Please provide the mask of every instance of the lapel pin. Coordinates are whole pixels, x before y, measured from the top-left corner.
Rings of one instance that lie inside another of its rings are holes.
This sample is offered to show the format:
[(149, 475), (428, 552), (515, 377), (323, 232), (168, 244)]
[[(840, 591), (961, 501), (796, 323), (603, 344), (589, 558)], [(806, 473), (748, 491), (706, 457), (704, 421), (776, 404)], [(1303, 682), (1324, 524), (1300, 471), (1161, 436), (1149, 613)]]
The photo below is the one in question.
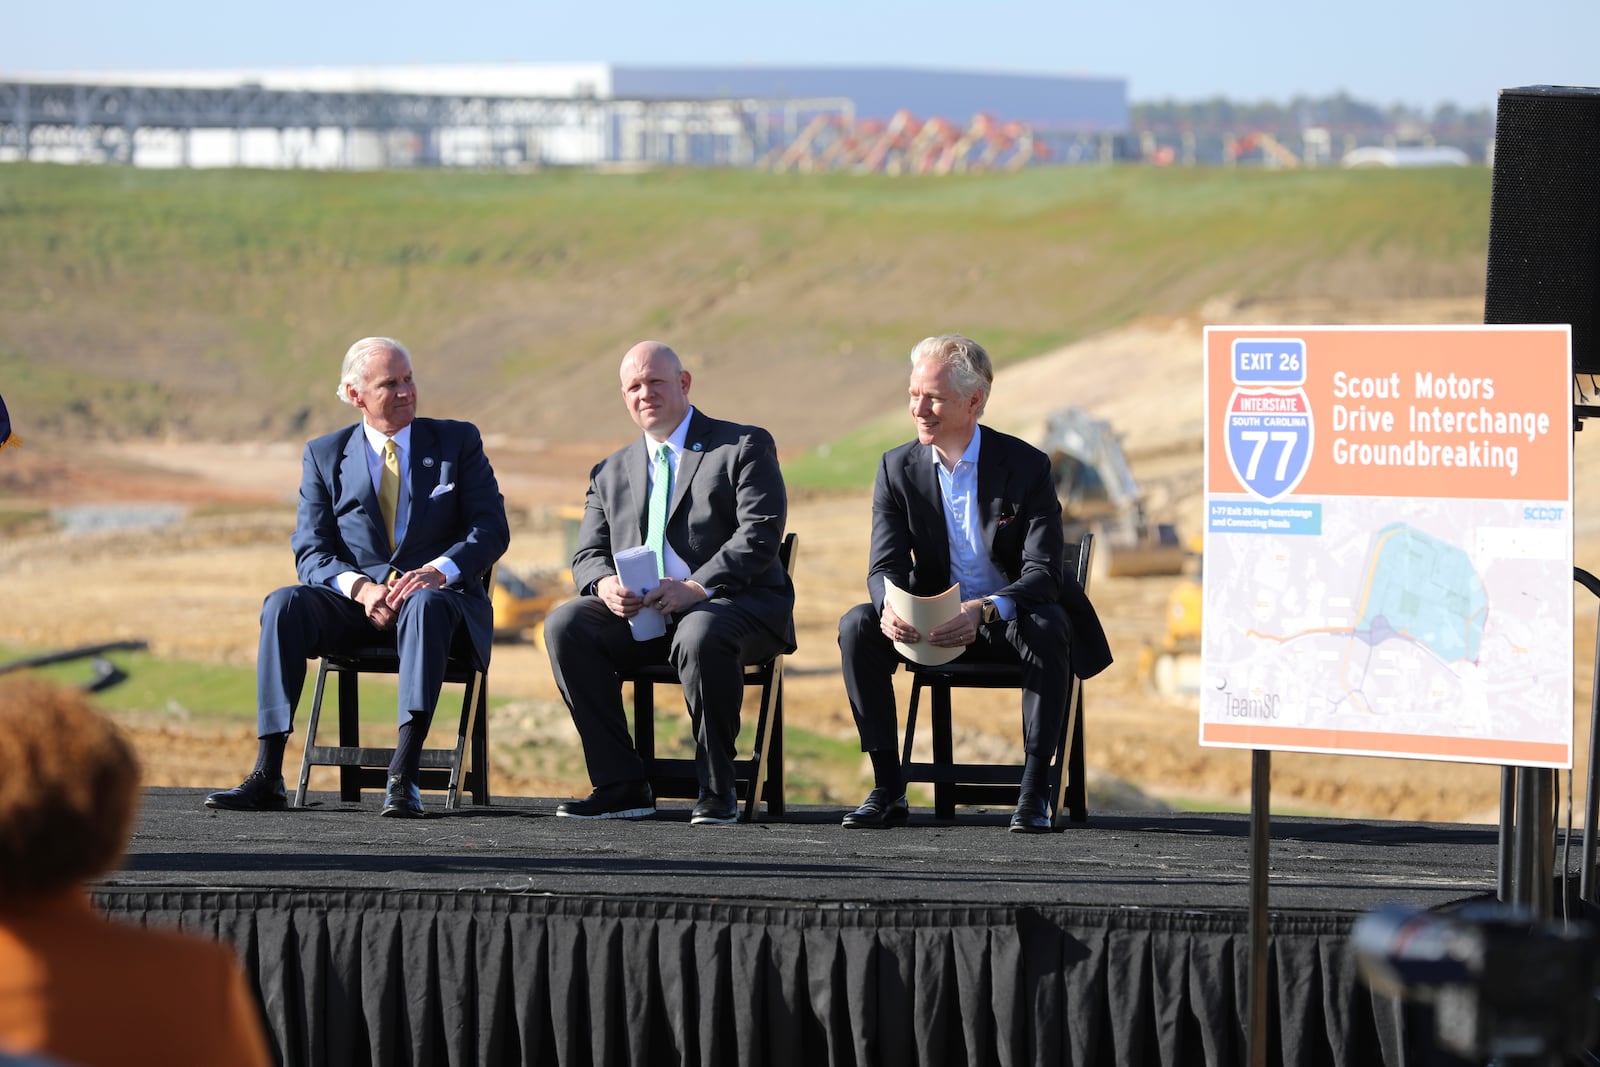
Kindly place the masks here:
[(691, 450), (697, 453), (701, 452), (704, 448), (700, 442), (696, 442), (691, 445)]
[(422, 461), (424, 467), (433, 467), (435, 460), (431, 457), (425, 457)]

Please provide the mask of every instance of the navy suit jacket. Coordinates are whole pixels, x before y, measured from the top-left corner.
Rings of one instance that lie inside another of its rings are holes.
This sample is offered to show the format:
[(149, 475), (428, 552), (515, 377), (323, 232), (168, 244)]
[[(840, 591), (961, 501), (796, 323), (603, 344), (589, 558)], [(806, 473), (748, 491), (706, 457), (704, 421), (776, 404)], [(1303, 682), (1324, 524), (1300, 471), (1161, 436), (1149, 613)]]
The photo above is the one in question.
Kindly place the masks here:
[[(976, 492), (983, 544), (1008, 584), (993, 592), (1013, 599), (1020, 609), (1057, 601), (1065, 609), (1070, 629), (1073, 672), (1082, 678), (1093, 677), (1113, 661), (1098, 614), (1074, 575), (1064, 572), (1061, 509), (1048, 456), (1018, 438), (982, 427)], [(935, 595), (948, 589), (952, 581), (949, 539), (939, 481), (929, 446), (913, 441), (884, 453), (875, 483), (868, 583), (873, 608), (883, 611), (885, 577), (914, 595)]]
[[(717, 598), (731, 599), (750, 612), (792, 652), (796, 644), (793, 623), (794, 588), (778, 557), (786, 522), (786, 494), (773, 439), (765, 429), (710, 418), (696, 409), (691, 417), (669, 507), (665, 538), (692, 571), (690, 577)], [(593, 468), (571, 570), (579, 593), (588, 593), (599, 579), (615, 573), (615, 553), (642, 544), (646, 536), (650, 457), (641, 435)]]
[(444, 555), (458, 566), (462, 574), (454, 587), (467, 599), (466, 625), (481, 666), (488, 663), (493, 631), (492, 607), (482, 579), (509, 544), (509, 530), (502, 497), (476, 427), (466, 422), (417, 418), (412, 421), (409, 464), (409, 508), (403, 541), (391, 552), (368, 465), (366, 441), (361, 422), (315, 439), (305, 446), (297, 525), (292, 540), (300, 581), (323, 586), (340, 573), (357, 570), (378, 583), (386, 580), (391, 570), (407, 572)]

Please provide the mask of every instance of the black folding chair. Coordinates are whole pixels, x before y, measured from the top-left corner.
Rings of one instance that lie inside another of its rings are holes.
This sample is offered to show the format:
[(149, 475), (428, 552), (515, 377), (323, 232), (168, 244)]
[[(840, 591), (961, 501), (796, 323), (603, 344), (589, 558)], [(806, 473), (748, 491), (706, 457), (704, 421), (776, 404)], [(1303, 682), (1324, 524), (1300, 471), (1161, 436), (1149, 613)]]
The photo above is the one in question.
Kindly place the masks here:
[[(959, 659), (939, 666), (906, 665), (914, 681), (905, 725), (902, 762), (905, 781), (929, 783), (934, 787), (935, 813), (938, 818), (953, 818), (956, 805), (991, 805), (1016, 804), (1023, 764), (957, 763), (954, 758), (951, 718), (951, 690), (958, 688), (1021, 688), (1021, 665), (1000, 663), (962, 663)], [(1082, 680), (1073, 675), (1062, 732), (1056, 743), (1049, 779), (1053, 823), (1059, 829), (1065, 812), (1073, 822), (1086, 822), (1087, 810), (1083, 745)], [(912, 755), (920, 695), (925, 687), (931, 692), (932, 761), (914, 763)], [(1085, 534), (1080, 543), (1064, 546), (1064, 567), (1087, 591), (1093, 545), (1093, 534)]]
[[(753, 822), (763, 799), (771, 816), (784, 814), (783, 729), (783, 653), (763, 662), (745, 666), (744, 685), (760, 688), (760, 706), (751, 756), (735, 760), (735, 777), (746, 797), (741, 822)], [(654, 724), (654, 686), (658, 684), (681, 684), (675, 669), (670, 663), (648, 664), (620, 672), (618, 681), (632, 684), (634, 717), (633, 743), (642, 760), (653, 791), (657, 797), (697, 798), (699, 786), (693, 758), (656, 756)], [(793, 575), (798, 535), (789, 532), (780, 547), (779, 555), (787, 574)]]
[[(306, 733), (306, 741), (294, 803), (298, 808), (304, 805), (312, 765), (339, 766), (340, 800), (358, 802), (362, 788), (384, 790), (395, 749), (364, 747), (360, 744), (359, 705), (359, 675), (364, 674), (399, 674), (398, 652), (391, 643), (321, 657)], [(422, 789), (446, 791), (445, 808), (457, 809), (462, 788), (469, 792), (474, 804), (489, 805), (486, 670), (476, 669), (465, 633), (459, 633), (446, 665), (445, 683), (463, 685), (460, 719), (454, 747), (422, 749), (418, 785)], [(316, 741), (328, 675), (337, 675), (338, 745), (317, 745)], [(482, 577), (486, 590), (492, 589), (492, 570)]]

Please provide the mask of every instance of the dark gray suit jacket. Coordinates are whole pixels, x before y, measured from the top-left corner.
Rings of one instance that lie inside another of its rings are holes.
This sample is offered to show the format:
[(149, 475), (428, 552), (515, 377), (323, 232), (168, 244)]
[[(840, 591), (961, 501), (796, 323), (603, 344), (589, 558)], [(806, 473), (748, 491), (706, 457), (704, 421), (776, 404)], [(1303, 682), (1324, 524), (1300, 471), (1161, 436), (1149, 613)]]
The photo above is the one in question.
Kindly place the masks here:
[[(786, 520), (786, 494), (773, 439), (765, 429), (710, 418), (696, 409), (692, 414), (670, 504), (666, 540), (691, 569), (691, 577), (715, 597), (732, 600), (759, 619), (792, 652), (796, 644), (793, 623), (794, 588), (778, 557)], [(643, 543), (646, 533), (650, 457), (641, 436), (593, 468), (572, 566), (574, 581), (579, 593), (589, 593), (601, 578), (615, 573), (614, 554)]]
[[(1073, 672), (1082, 678), (1092, 677), (1111, 663), (1112, 657), (1101, 623), (1077, 578), (1064, 572), (1061, 510), (1048, 457), (1038, 449), (1013, 436), (983, 426), (979, 456), (976, 494), (983, 541), (993, 562), (1008, 582), (995, 593), (1012, 598), (1020, 609), (1056, 601), (1065, 609), (1070, 627)], [(915, 595), (933, 595), (945, 591), (952, 582), (949, 542), (941, 493), (929, 446), (913, 441), (884, 453), (875, 485), (868, 585), (874, 609), (883, 610), (885, 577)]]
[(368, 464), (366, 443), (360, 422), (313, 440), (305, 447), (297, 526), (291, 541), (301, 582), (321, 586), (339, 574), (354, 569), (381, 583), (391, 570), (408, 571), (445, 555), (460, 568), (461, 578), (456, 587), (467, 598), (466, 625), (481, 663), (488, 663), (493, 631), (492, 608), (481, 578), (509, 546), (509, 530), (502, 497), (476, 427), (466, 422), (417, 418), (412, 421), (409, 468), (409, 510), (404, 538), (391, 554)]

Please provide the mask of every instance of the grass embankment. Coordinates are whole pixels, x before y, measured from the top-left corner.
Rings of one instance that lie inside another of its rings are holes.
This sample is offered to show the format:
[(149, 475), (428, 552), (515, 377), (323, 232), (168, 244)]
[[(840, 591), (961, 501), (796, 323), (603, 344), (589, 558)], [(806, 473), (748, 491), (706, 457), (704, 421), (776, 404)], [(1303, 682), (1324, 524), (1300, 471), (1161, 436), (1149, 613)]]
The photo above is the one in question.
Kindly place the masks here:
[(983, 339), (1003, 364), (1143, 316), (1188, 312), (1209, 298), (1445, 296), (1482, 288), (1490, 175), (1483, 169), (1273, 172), (1080, 167), (936, 178), (672, 170), (631, 175), (422, 172), (362, 173), (165, 171), (13, 164), (0, 167), (0, 384), (18, 423), (45, 433), (299, 439), (344, 417), (330, 401), (332, 366), (352, 338), (372, 332), (402, 337), (415, 349), (430, 413), (473, 418), (489, 432), (583, 441), (621, 419), (613, 396), (615, 363), (630, 342), (650, 335), (676, 344), (698, 371), (696, 398), (709, 408), (770, 426), (789, 455), (817, 448), (789, 471), (795, 485), (861, 484), (877, 451), (899, 433), (869, 424), (903, 385), (905, 352), (921, 335), (956, 328)]
[[(96, 695), (97, 705), (109, 712), (162, 712), (180, 718), (221, 721), (254, 721), (255, 696), (255, 668), (159, 657), (147, 652), (119, 650), (101, 656), (128, 677)], [(393, 722), (396, 685), (379, 677), (361, 679), (362, 722)], [(91, 659), (83, 658), (32, 669), (40, 676), (65, 685), (85, 685), (94, 675)], [(0, 645), (0, 664), (8, 664), (47, 651)], [(307, 702), (315, 675), (308, 677)]]

